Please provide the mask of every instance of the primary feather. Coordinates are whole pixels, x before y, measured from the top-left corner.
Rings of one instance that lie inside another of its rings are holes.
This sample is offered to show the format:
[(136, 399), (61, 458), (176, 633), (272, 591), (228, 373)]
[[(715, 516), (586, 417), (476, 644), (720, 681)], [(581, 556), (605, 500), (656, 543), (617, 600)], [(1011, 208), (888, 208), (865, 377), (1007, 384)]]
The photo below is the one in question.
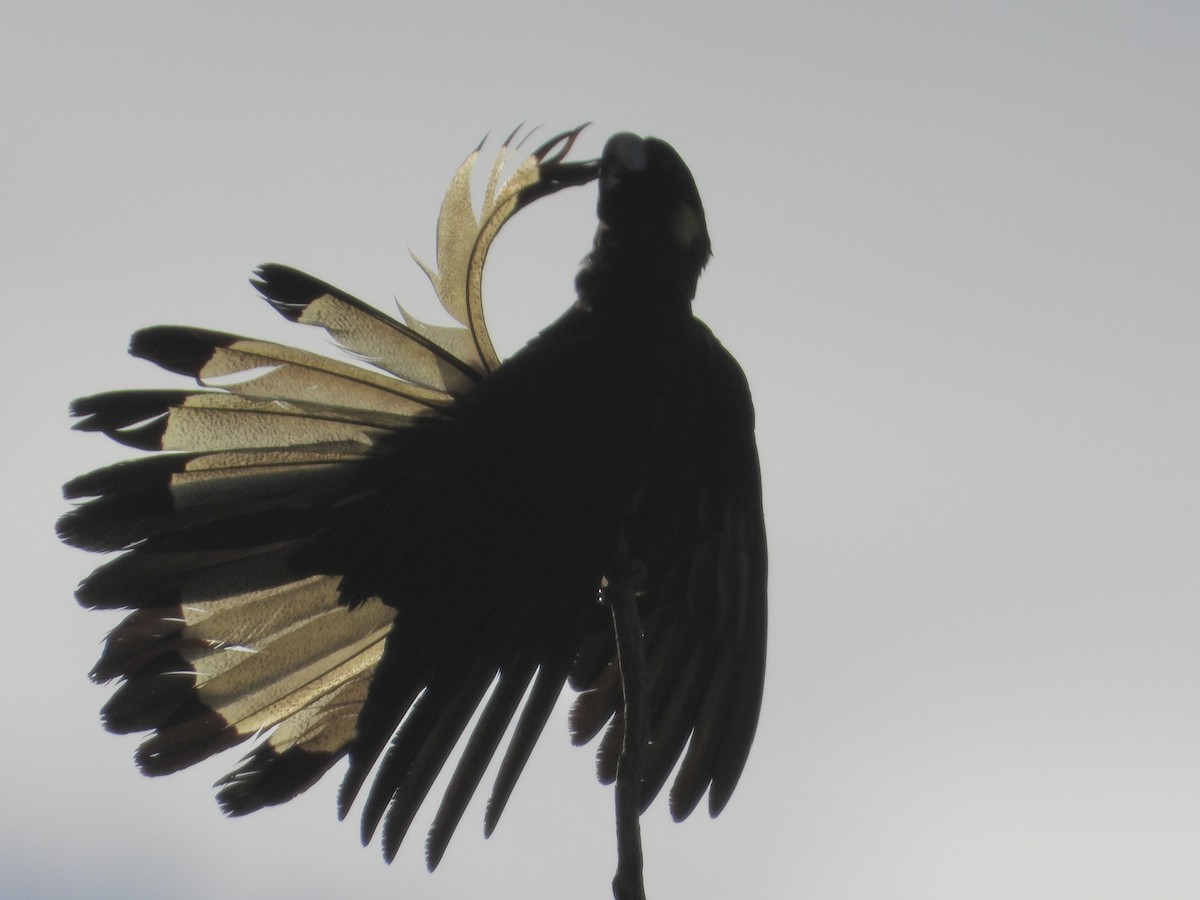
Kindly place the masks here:
[[(501, 181), (508, 144), (492, 169), (479, 218), (469, 203), (472, 154), (455, 175), (438, 221), (437, 269), (424, 268), (456, 327), (397, 320), (321, 281), (282, 265), (263, 265), (253, 284), (288, 320), (324, 328), (357, 363), (200, 328), (156, 327), (135, 334), (131, 352), (196, 381), (198, 390), (110, 392), (76, 400), (77, 426), (159, 454), (111, 466), (68, 482), (66, 497), (84, 502), (59, 520), (62, 539), (93, 551), (123, 551), (84, 581), (77, 596), (85, 607), (133, 609), (109, 636), (93, 678), (122, 681), (103, 711), (110, 731), (151, 731), (136, 758), (149, 775), (175, 771), (259, 734), (262, 741), (218, 785), (221, 808), (236, 815), (289, 800), (348, 755), (339, 804), (342, 816), (367, 786), (361, 815), (364, 841), (380, 829), (389, 860), (482, 702), (429, 831), (426, 860), (435, 867), (504, 736), (511, 731), (486, 810), (485, 830), (493, 830), (565, 683), (581, 692), (569, 720), (574, 741), (584, 744), (606, 729), (597, 758), (601, 779), (612, 781), (623, 736), (620, 683), (610, 619), (597, 593), (621, 552), (633, 555), (647, 570), (639, 607), (645, 636), (652, 724), (641, 796), (648, 805), (677, 768), (669, 805), (675, 818), (687, 817), (707, 791), (712, 815), (723, 809), (745, 765), (761, 702), (766, 638), (766, 552), (751, 399), (740, 367), (690, 311), (697, 280), (710, 251), (700, 198), (683, 160), (664, 142), (622, 134), (610, 139), (598, 164), (562, 162), (578, 131), (550, 140)], [(600, 177), (599, 230), (578, 278), (575, 306), (502, 365), (487, 335), (479, 286), (491, 241), (516, 210), (543, 195)]]

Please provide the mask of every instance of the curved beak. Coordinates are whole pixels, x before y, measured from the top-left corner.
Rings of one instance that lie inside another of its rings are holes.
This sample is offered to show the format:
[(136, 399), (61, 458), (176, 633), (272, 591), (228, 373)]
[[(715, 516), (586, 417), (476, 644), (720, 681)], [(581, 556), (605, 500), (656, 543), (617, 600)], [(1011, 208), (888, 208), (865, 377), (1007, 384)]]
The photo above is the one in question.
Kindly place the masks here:
[(576, 162), (563, 162), (577, 138), (589, 122), (576, 128), (553, 137), (540, 146), (531, 156), (538, 161), (538, 180), (521, 191), (516, 202), (518, 209), (564, 188), (586, 184), (598, 178), (600, 174), (600, 163), (599, 159)]

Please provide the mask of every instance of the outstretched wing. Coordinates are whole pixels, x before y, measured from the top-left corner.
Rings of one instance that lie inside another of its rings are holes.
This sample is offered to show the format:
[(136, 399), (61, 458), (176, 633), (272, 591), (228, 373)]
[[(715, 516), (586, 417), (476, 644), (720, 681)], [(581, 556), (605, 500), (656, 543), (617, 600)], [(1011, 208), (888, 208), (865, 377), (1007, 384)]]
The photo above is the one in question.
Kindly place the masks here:
[(357, 365), (285, 346), (197, 328), (155, 327), (136, 333), (130, 352), (198, 382), (200, 390), (118, 391), (83, 398), (71, 406), (80, 430), (101, 432), (130, 446), (159, 453), (94, 471), (65, 485), (66, 498), (83, 502), (58, 522), (63, 541), (89, 550), (121, 554), (95, 571), (76, 592), (84, 607), (133, 609), (109, 636), (92, 678), (122, 681), (102, 713), (108, 729), (120, 733), (151, 731), (136, 757), (147, 774), (173, 772), (254, 736), (266, 737), (219, 785), (221, 807), (235, 815), (287, 800), (313, 784), (352, 744), (371, 681), (398, 613), (374, 593), (346, 603), (342, 571), (305, 565), (306, 549), (366, 490), (363, 475), (386, 452), (391, 466), (404, 466), (406, 441), (447, 416), (447, 410), (498, 365), (482, 316), (481, 271), (491, 241), (516, 210), (534, 198), (594, 177), (594, 166), (561, 163), (579, 129), (546, 142), (501, 184), (508, 143), (492, 171), (481, 219), (470, 209), (469, 180), (478, 150), (462, 165), (444, 201), (438, 229), (438, 270), (426, 269), (443, 305), (461, 325), (446, 327), (398, 321), (327, 284), (283, 265), (263, 265), (254, 284), (273, 307), (290, 320), (324, 328)]

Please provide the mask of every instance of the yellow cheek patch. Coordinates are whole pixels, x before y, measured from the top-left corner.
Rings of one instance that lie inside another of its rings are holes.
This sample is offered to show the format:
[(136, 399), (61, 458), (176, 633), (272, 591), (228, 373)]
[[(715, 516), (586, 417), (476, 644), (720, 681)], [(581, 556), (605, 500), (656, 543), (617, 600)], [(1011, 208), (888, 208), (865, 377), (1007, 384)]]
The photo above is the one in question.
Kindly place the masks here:
[(671, 226), (671, 234), (676, 243), (682, 248), (686, 248), (696, 241), (702, 238), (704, 233), (704, 220), (690, 205), (681, 204), (675, 216)]

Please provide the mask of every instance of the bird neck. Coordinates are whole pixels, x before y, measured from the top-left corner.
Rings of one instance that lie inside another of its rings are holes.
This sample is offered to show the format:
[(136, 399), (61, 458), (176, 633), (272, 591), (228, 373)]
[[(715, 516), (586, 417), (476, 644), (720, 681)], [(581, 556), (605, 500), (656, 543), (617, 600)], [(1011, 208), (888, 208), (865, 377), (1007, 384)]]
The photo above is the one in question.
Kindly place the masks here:
[(665, 325), (691, 318), (691, 305), (700, 272), (694, 261), (683, 258), (665, 243), (643, 240), (619, 240), (609, 229), (600, 226), (592, 250), (585, 259), (575, 281), (580, 307), (600, 315), (632, 320), (639, 324), (648, 325), (656, 322)]

